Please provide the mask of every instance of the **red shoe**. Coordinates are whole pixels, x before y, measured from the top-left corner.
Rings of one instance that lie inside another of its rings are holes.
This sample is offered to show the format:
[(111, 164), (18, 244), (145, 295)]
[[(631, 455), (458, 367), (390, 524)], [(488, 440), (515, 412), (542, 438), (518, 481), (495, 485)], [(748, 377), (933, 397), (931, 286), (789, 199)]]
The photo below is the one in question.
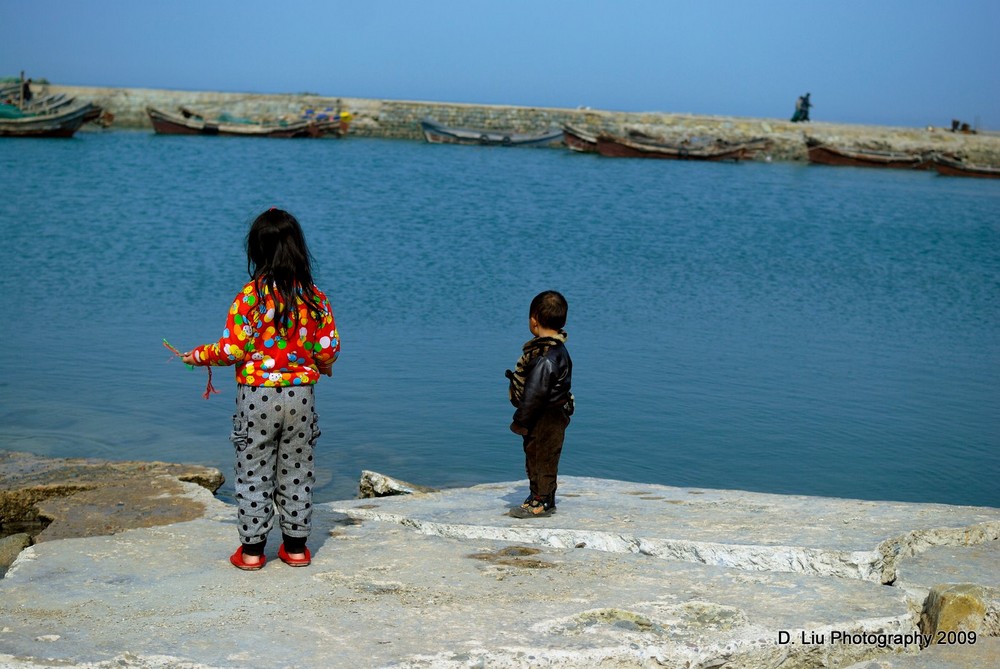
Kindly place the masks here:
[(261, 555), (258, 563), (249, 564), (244, 561), (243, 554), (243, 548), (242, 544), (230, 558), (231, 564), (239, 569), (247, 571), (254, 571), (262, 569), (264, 567), (266, 560), (265, 556)]
[(296, 567), (303, 567), (311, 565), (311, 555), (308, 548), (304, 548), (304, 558), (293, 558), (287, 553), (283, 543), (279, 548), (278, 555), (279, 559), (289, 566)]

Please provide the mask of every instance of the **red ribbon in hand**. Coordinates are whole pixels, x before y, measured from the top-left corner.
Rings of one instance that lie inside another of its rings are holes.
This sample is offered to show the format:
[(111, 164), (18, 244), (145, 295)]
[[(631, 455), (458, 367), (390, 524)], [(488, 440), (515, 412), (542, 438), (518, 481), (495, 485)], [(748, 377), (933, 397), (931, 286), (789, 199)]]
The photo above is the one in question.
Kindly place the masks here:
[[(220, 392), (212, 385), (212, 370), (211, 366), (206, 366), (208, 373), (208, 379), (206, 389), (203, 398), (207, 400), (211, 394), (217, 394)], [(165, 339), (163, 339), (163, 345), (175, 355), (179, 358), (183, 358), (183, 354), (173, 346)], [(192, 369), (194, 367), (189, 365)]]

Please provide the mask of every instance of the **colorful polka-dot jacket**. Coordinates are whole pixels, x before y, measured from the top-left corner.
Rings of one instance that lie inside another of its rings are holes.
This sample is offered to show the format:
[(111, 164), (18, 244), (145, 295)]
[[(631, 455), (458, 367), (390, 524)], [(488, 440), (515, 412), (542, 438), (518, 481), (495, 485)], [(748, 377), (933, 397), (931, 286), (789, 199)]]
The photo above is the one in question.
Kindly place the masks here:
[(258, 294), (253, 280), (237, 295), (230, 309), (225, 330), (218, 342), (197, 347), (192, 352), (198, 365), (210, 366), (236, 366), (236, 379), (238, 384), (252, 386), (290, 386), (315, 384), (320, 376), (319, 365), (331, 364), (337, 359), (340, 349), (339, 336), (328, 299), (319, 289), (314, 287), (317, 305), (323, 316), (317, 321), (301, 298), (296, 298), (296, 321), (283, 336), (274, 322), (275, 307), (274, 298), (268, 288), (264, 287), (263, 300)]

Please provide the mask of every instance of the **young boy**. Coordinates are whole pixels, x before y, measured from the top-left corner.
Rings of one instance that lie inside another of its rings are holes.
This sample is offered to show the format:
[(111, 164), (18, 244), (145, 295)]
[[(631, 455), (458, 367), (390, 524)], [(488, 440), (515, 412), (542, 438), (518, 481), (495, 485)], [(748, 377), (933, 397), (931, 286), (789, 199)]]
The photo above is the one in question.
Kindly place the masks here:
[(556, 509), (557, 470), (566, 428), (574, 409), (574, 400), (571, 390), (572, 362), (565, 345), (567, 335), (564, 329), (568, 306), (564, 297), (556, 291), (544, 291), (532, 300), (529, 311), (529, 328), (534, 338), (523, 345), (523, 353), (514, 371), (508, 370), (510, 402), (516, 408), (510, 430), (522, 436), (530, 494), (522, 505), (511, 510), (510, 515), (521, 518), (550, 516)]

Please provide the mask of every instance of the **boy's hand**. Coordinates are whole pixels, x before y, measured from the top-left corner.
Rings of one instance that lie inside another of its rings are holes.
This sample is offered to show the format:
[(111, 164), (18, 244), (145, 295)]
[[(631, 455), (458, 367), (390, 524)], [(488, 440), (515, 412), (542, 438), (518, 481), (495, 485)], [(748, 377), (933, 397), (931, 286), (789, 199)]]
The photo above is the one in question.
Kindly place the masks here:
[(514, 433), (519, 435), (524, 436), (528, 434), (528, 429), (525, 427), (513, 421), (510, 425), (510, 430)]
[(192, 365), (198, 364), (194, 357), (193, 352), (189, 351), (182, 354), (181, 359), (185, 364)]
[(322, 374), (328, 376), (332, 377), (332, 369), (333, 363), (331, 362), (329, 363), (321, 364), (317, 364), (318, 371)]

